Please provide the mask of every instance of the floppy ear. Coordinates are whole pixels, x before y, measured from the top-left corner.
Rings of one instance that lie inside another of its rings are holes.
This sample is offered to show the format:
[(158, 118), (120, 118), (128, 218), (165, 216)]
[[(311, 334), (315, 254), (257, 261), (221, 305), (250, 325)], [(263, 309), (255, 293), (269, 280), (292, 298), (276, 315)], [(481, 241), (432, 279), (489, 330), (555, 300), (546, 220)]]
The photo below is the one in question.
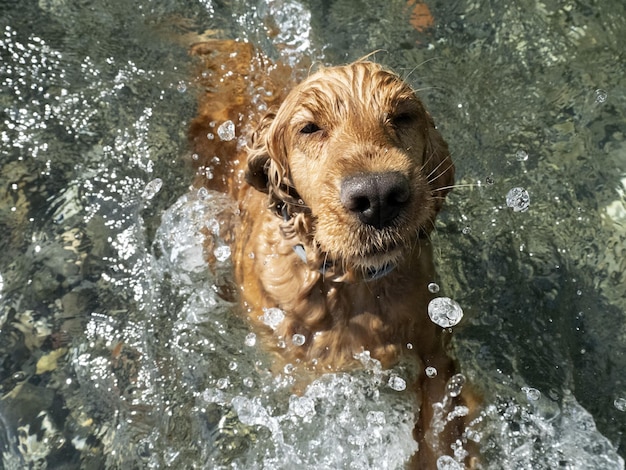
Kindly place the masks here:
[(249, 149), (245, 178), (248, 183), (256, 189), (269, 195), (269, 207), (275, 210), (281, 216), (284, 209), (291, 213), (293, 206), (302, 206), (300, 198), (291, 181), (289, 173), (285, 146), (284, 123), (277, 121), (275, 112), (268, 112), (263, 118), (253, 135), (251, 145)]
[(437, 212), (441, 209), (446, 195), (452, 188), (454, 184), (455, 167), (450, 155), (447, 144), (442, 137), (436, 128), (432, 117), (427, 112), (425, 135), (426, 133), (426, 143), (424, 153), (424, 171), (427, 176), (428, 182), (435, 198), (435, 204)]
[(245, 178), (248, 183), (256, 189), (262, 192), (269, 193), (269, 174), (271, 160), (268, 142), (269, 138), (269, 129), (276, 115), (274, 112), (268, 112), (262, 119), (252, 136), (252, 141), (248, 151), (247, 166), (245, 173)]

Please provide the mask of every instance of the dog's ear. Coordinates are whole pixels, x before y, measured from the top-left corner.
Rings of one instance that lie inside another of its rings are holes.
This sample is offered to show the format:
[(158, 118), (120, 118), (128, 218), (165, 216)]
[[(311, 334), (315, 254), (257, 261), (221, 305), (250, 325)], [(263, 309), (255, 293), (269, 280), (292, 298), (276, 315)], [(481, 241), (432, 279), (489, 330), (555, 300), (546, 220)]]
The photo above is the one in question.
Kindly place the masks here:
[(269, 146), (269, 129), (275, 117), (275, 113), (268, 112), (262, 119), (253, 134), (251, 144), (248, 150), (247, 165), (245, 176), (246, 181), (257, 190), (267, 193), (269, 192), (269, 172), (271, 161)]
[(431, 116), (427, 114), (425, 135), (426, 133), (426, 143), (424, 153), (424, 170), (436, 201), (436, 210), (439, 211), (443, 204), (445, 197), (454, 185), (455, 167), (450, 155), (449, 149), (447, 144), (437, 129)]

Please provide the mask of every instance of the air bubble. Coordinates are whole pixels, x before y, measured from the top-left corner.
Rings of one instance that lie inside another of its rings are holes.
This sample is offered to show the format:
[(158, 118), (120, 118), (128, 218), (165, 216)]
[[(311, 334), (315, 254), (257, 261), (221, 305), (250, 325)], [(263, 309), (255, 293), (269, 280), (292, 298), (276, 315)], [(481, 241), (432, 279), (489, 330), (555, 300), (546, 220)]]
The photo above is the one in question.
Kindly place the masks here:
[(530, 201), (529, 193), (523, 188), (519, 187), (515, 187), (508, 192), (506, 196), (506, 202), (507, 206), (512, 208), (516, 212), (524, 212), (529, 209)]
[(457, 302), (447, 297), (438, 297), (431, 301), (428, 306), (428, 313), (431, 320), (436, 324), (444, 328), (452, 327), (459, 323), (463, 316), (463, 310)]
[(626, 412), (626, 398), (618, 398), (614, 400), (614, 407), (618, 410), (622, 412)]
[(185, 93), (187, 89), (187, 86), (185, 82), (183, 81), (179, 81), (176, 88), (177, 88), (177, 91), (181, 93)]
[(227, 378), (220, 378), (217, 382), (217, 388), (220, 388), (218, 389), (223, 390), (229, 387), (230, 383), (229, 379)]
[(426, 366), (425, 372), (426, 376), (430, 378), (433, 378), (437, 376), (438, 372), (436, 368), (431, 366), (427, 367)]

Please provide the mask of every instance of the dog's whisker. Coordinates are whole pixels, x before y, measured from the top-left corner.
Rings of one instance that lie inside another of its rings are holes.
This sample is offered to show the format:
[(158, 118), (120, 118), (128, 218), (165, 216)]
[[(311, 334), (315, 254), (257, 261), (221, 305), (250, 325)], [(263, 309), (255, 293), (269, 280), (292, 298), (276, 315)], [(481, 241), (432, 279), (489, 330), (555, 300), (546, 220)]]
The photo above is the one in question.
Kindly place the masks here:
[(433, 178), (433, 174), (438, 171), (443, 164), (447, 162), (444, 158), (426, 177), (426, 179), (430, 182), (431, 182), (436, 179), (443, 175), (447, 172), (454, 168), (454, 164), (450, 163), (448, 167), (443, 171), (438, 174), (434, 177)]
[[(453, 189), (462, 188), (473, 188), (481, 186), (480, 184), (474, 183), (467, 183), (463, 184), (457, 184), (449, 185), (441, 187), (434, 188), (430, 191), (432, 192), (439, 191), (445, 191)], [(441, 196), (442, 199), (445, 199), (445, 196)]]

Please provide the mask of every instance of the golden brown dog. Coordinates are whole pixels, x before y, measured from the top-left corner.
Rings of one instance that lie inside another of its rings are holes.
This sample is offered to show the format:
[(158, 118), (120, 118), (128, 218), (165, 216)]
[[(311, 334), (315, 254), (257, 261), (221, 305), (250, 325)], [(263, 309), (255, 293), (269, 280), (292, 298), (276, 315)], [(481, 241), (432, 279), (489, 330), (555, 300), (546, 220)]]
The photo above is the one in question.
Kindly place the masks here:
[[(291, 69), (273, 64), (246, 44), (215, 41), (194, 46), (191, 53), (202, 57), (205, 69), (201, 82), (205, 89), (198, 115), (189, 129), (196, 163), (201, 170), (195, 184), (230, 193), (239, 202), (241, 224), (233, 240), (233, 261), (245, 311), (254, 328), (264, 335), (266, 348), (275, 350), (281, 360), (311, 371), (344, 370), (359, 365), (355, 355), (367, 351), (385, 367), (393, 366), (401, 356), (410, 356), (422, 371), (429, 366), (438, 370), (436, 378), (427, 378), (423, 372), (414, 386), (421, 397), (421, 410), (416, 431), (420, 451), (413, 464), (421, 468), (435, 468), (438, 455), (451, 454), (450, 444), (459, 438), (463, 423), (454, 422), (441, 432), (430, 429), (434, 403), (443, 401), (447, 381), (456, 373), (454, 364), (446, 352), (446, 333), (429, 319), (426, 308), (432, 296), (426, 286), (435, 279), (428, 235), (454, 179), (454, 168), (447, 146), (415, 92), (395, 74), (374, 63), (362, 60), (348, 65), (321, 69), (291, 88)], [(216, 134), (216, 127), (229, 120), (234, 123), (237, 139), (224, 141)], [(267, 314), (275, 307), (284, 313), (283, 321), (268, 327)]]

